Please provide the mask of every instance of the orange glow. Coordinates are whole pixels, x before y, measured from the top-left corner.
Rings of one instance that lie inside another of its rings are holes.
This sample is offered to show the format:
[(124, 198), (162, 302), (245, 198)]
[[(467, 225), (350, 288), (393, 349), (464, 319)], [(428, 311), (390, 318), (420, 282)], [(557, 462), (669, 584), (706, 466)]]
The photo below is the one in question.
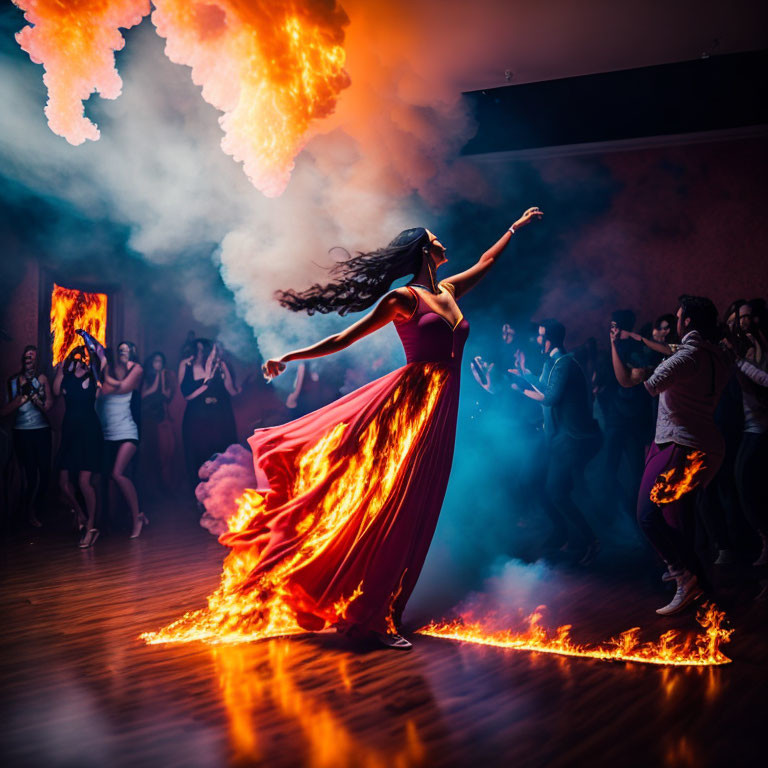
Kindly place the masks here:
[(25, 13), (25, 20), (30, 23), (16, 35), (17, 41), (33, 62), (44, 65), (44, 81), (49, 93), (45, 113), (51, 130), (74, 145), (99, 138), (99, 130), (84, 114), (84, 102), (96, 91), (102, 98), (115, 99), (120, 95), (123, 86), (114, 64), (114, 52), (123, 48), (125, 42), (119, 29), (137, 25), (150, 10), (149, 0), (23, 0), (13, 0)]
[(51, 301), (50, 329), (52, 338), (53, 364), (56, 365), (65, 359), (70, 350), (83, 343), (81, 337), (74, 332), (79, 329), (86, 330), (103, 345), (106, 345), (107, 303), (107, 294), (91, 293), (62, 287), (54, 284)]
[[(219, 588), (209, 597), (207, 608), (191, 612), (158, 632), (145, 633), (141, 636), (148, 644), (201, 640), (211, 643), (236, 643), (303, 632), (291, 606), (296, 603), (292, 580), (306, 566), (320, 556), (347, 526), (351, 525), (360, 537), (374, 523), (404, 468), (414, 442), (425, 426), (437, 402), (446, 374), (439, 366), (427, 364), (406, 374), (379, 411), (360, 434), (353, 456), (342, 455), (339, 450), (348, 425), (340, 423), (298, 457), (293, 497), (308, 493), (344, 462), (344, 471), (337, 475), (324, 494), (321, 503), (296, 524), (296, 531), (303, 536), (302, 545), (260, 576), (254, 585), (252, 577), (259, 564), (260, 551), (250, 547), (235, 547), (225, 560)], [(228, 521), (229, 532), (240, 532), (253, 525), (256, 518), (266, 512), (270, 496), (248, 489), (238, 501), (238, 510)], [(332, 624), (345, 617), (350, 604), (364, 593), (365, 586), (362, 582), (348, 595), (344, 595), (331, 606), (324, 607), (326, 623)]]
[(570, 637), (571, 625), (562, 625), (552, 633), (541, 626), (543, 606), (529, 616), (527, 629), (521, 632), (488, 630), (483, 621), (465, 622), (461, 619), (450, 622), (433, 623), (419, 630), (419, 634), (496, 647), (613, 661), (624, 661), (677, 666), (705, 666), (728, 664), (731, 660), (721, 652), (720, 645), (729, 641), (732, 631), (722, 627), (726, 615), (713, 605), (702, 607), (697, 618), (704, 631), (694, 636), (681, 637), (676, 630), (663, 633), (657, 642), (641, 644), (639, 640), (640, 628), (634, 628), (622, 633), (604, 645), (592, 646), (575, 644)]
[(332, 114), (341, 91), (350, 84), (345, 69), (344, 28), (348, 20), (342, 8), (333, 2), (321, 3), (273, 0), (268, 3), (250, 0), (212, 0), (205, 4), (191, 4), (186, 0), (155, 0), (152, 18), (159, 34), (167, 40), (166, 53), (171, 60), (191, 67), (193, 81), (202, 87), (202, 98), (224, 113), (219, 122), (224, 132), (222, 150), (244, 164), (244, 171), (252, 183), (269, 197), (281, 194), (289, 180), (295, 157), (307, 141), (312, 122)]
[[(193, 83), (202, 87), (202, 98), (223, 113), (219, 120), (223, 130), (222, 149), (243, 165), (249, 180), (268, 197), (281, 194), (287, 184), (297, 156), (310, 137), (312, 124), (332, 114), (341, 91), (350, 84), (345, 68), (344, 29), (349, 20), (342, 8), (332, 1), (319, 3), (306, 0), (210, 0), (196, 4), (183, 0), (154, 0), (152, 18), (159, 35), (166, 39), (166, 55), (173, 62), (191, 67)], [(17, 42), (33, 61), (44, 65), (49, 98), (45, 111), (51, 130), (75, 145), (100, 138), (98, 127), (84, 116), (84, 102), (96, 91), (104, 98), (115, 99), (121, 94), (122, 82), (115, 67), (114, 52), (123, 48), (125, 42), (119, 29), (135, 26), (150, 12), (150, 0), (14, 0), (30, 23), (17, 34)]]
[(704, 462), (705, 453), (699, 451), (693, 451), (686, 456), (686, 464), (681, 471), (676, 467), (660, 474), (650, 493), (650, 500), (658, 504), (666, 504), (677, 500), (697, 486), (700, 473), (705, 469)]
[[(386, 746), (371, 746), (370, 739), (357, 736), (320, 694), (311, 695), (317, 681), (306, 691), (302, 689), (301, 681), (306, 679), (307, 651), (282, 641), (272, 641), (266, 646), (219, 646), (212, 649), (219, 684), (229, 720), (231, 743), (238, 761), (269, 764), (271, 755), (267, 753), (268, 739), (263, 745), (258, 742), (257, 720), (266, 712), (271, 723), (280, 715), (295, 724), (303, 750), (302, 764), (314, 768), (338, 768), (355, 766), (412, 768), (425, 764), (427, 754), (415, 722), (408, 717), (397, 739), (392, 734), (381, 740)], [(347, 676), (345, 658), (337, 659), (339, 674), (345, 682), (345, 690), (350, 693), (355, 685)], [(325, 690), (334, 688), (335, 681), (327, 680)], [(359, 700), (355, 697), (352, 702), (356, 707)]]

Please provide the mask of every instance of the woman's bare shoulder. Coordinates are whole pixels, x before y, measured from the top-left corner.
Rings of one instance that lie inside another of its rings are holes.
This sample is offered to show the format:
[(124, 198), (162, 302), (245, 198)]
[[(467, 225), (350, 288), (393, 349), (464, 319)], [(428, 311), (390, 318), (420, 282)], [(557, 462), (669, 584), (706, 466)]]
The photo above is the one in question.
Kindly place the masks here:
[(417, 304), (417, 299), (413, 292), (409, 288), (402, 286), (391, 291), (385, 296), (384, 301), (388, 301), (398, 316), (396, 320), (404, 320), (409, 319), (415, 311)]

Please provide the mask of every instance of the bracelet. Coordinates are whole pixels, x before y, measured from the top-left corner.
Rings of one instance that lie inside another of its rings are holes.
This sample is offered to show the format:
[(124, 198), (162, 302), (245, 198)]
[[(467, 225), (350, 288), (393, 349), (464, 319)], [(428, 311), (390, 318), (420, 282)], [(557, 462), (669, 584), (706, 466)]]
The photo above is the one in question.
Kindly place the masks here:
[(515, 234), (514, 224), (508, 228), (508, 230), (511, 234)]

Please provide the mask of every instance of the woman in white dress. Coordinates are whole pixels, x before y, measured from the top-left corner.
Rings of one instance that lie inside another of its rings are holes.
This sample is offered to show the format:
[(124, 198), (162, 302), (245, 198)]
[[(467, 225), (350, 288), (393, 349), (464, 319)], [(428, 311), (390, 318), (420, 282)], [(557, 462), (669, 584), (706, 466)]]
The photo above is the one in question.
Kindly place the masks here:
[(118, 345), (116, 362), (106, 365), (99, 411), (104, 439), (105, 470), (115, 482), (126, 500), (132, 516), (132, 527), (131, 538), (138, 538), (144, 525), (148, 523), (146, 516), (140, 511), (137, 492), (133, 482), (127, 473), (130, 463), (136, 453), (139, 442), (139, 430), (131, 407), (134, 393), (140, 388), (143, 376), (143, 367), (139, 364), (135, 344), (124, 341)]

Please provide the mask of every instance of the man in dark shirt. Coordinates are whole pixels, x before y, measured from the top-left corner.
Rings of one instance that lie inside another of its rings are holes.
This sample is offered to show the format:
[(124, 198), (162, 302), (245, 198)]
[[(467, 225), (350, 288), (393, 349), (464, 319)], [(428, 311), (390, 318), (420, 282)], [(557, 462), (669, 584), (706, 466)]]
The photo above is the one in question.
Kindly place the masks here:
[(541, 375), (536, 379), (523, 375), (511, 386), (527, 397), (540, 403), (543, 409), (545, 435), (547, 439), (548, 464), (545, 488), (546, 505), (554, 530), (548, 542), (552, 546), (566, 546), (573, 541), (569, 533), (569, 524), (576, 532), (578, 541), (572, 542), (582, 550), (581, 564), (588, 564), (599, 551), (599, 543), (593, 530), (571, 497), (576, 476), (583, 474), (585, 467), (600, 448), (601, 434), (592, 414), (591, 392), (584, 373), (575, 358), (564, 350), (565, 327), (554, 319), (540, 322), (537, 341), (546, 358)]

